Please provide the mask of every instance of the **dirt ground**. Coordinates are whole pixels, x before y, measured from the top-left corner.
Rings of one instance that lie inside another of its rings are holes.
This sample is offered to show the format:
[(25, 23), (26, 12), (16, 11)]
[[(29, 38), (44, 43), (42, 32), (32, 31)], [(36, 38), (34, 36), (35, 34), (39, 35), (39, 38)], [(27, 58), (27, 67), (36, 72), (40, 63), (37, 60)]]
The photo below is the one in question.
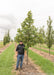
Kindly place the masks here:
[[(50, 50), (43, 47), (41, 47), (41, 49), (44, 49), (48, 51)], [(54, 50), (49, 49), (51, 50), (50, 51), (54, 52)]]
[[(15, 65), (14, 63), (13, 68), (13, 72), (12, 70), (13, 74), (13, 75), (46, 75), (40, 68), (40, 67), (35, 64), (34, 63), (29, 57), (28, 62), (28, 66), (27, 63), (27, 56), (24, 56), (23, 67), (24, 68), (21, 70), (19, 65), (19, 69), (16, 71), (15, 72), (17, 58), (16, 57), (14, 54)], [(15, 44), (15, 48), (17, 46), (16, 42)], [(16, 74), (14, 74), (14, 73), (15, 73)]]
[(35, 52), (41, 56), (42, 56), (47, 59), (53, 62), (54, 62), (54, 55), (51, 55), (51, 53), (49, 57), (49, 55), (50, 54), (45, 52), (32, 48), (33, 47), (28, 48)]
[(11, 41), (10, 43), (6, 45), (2, 48), (0, 48), (0, 54), (7, 48), (11, 45)]
[[(42, 47), (38, 46), (34, 45), (38, 48), (39, 47), (39, 48), (49, 51), (49, 49)], [(50, 49), (50, 51), (54, 52), (54, 50)]]

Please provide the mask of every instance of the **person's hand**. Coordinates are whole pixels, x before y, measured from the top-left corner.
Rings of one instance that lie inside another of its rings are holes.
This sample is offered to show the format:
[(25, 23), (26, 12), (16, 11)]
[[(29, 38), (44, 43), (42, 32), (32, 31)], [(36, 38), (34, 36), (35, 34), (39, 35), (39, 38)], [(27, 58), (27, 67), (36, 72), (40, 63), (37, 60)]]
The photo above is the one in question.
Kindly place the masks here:
[(25, 58), (27, 56), (25, 53)]
[(18, 55), (19, 54), (16, 54), (16, 58)]
[(27, 56), (26, 52), (25, 55), (26, 56)]

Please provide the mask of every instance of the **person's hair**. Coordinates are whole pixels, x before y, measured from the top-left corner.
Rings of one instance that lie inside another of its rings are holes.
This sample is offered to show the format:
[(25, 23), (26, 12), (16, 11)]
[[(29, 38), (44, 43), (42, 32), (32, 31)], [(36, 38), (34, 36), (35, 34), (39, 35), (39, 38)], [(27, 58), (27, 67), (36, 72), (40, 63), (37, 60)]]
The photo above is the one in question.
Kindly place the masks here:
[(21, 40), (20, 42), (22, 42)]

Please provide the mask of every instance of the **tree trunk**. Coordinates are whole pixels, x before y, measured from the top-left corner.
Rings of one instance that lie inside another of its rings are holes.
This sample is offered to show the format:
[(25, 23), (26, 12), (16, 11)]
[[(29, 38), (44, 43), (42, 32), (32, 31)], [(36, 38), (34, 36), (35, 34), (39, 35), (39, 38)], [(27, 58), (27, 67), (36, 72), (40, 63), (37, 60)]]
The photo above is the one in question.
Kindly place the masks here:
[[(41, 48), (41, 43), (40, 45), (40, 50)], [(41, 49), (40, 52), (41, 54)]]
[(41, 48), (41, 43), (40, 45), (40, 50)]
[(49, 57), (50, 55), (50, 47), (49, 49)]
[(28, 64), (28, 48), (27, 50), (27, 66)]

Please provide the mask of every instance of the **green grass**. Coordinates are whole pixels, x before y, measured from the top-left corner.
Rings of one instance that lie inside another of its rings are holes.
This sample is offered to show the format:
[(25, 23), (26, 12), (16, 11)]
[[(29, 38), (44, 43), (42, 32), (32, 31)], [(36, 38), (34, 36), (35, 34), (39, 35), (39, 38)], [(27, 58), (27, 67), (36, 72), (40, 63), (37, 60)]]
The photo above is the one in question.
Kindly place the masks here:
[[(41, 48), (42, 47), (48, 49), (49, 49), (46, 44), (41, 44)], [(50, 49), (53, 50), (54, 50), (54, 43)], [(35, 45), (39, 47), (40, 45), (38, 44)]]
[(37, 54), (31, 50), (29, 50), (29, 57), (33, 60), (35, 64), (39, 65), (44, 72), (48, 75), (54, 75), (54, 63), (50, 61), (47, 59), (46, 59), (43, 57)]
[[(45, 46), (41, 46), (47, 49), (49, 49), (46, 45), (43, 45)], [(54, 50), (54, 45), (52, 45), (52, 47), (50, 49), (53, 50)]]
[(1, 43), (0, 41), (0, 48), (2, 48), (4, 46), (2, 41)]
[[(41, 51), (48, 53), (49, 53), (49, 51), (44, 49), (36, 48), (38, 47), (33, 46), (33, 48), (34, 48)], [(53, 53), (50, 49), (50, 54), (54, 55), (54, 51)]]
[(0, 54), (0, 75), (13, 75), (11, 73), (13, 62), (14, 64), (14, 57), (13, 59), (14, 53), (14, 47), (15, 49), (14, 43), (12, 44), (5, 50), (3, 50), (5, 51)]
[(3, 42), (0, 42), (0, 44), (3, 44)]

